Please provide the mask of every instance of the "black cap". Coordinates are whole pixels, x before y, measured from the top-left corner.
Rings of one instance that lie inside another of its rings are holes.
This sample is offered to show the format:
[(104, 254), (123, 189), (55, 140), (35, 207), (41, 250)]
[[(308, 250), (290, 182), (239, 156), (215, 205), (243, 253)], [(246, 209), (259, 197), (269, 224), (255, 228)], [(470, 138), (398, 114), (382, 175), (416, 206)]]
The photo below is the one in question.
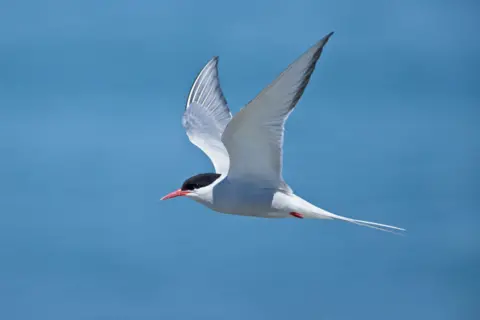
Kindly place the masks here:
[(222, 174), (212, 173), (202, 173), (204, 174), (199, 174), (189, 178), (184, 182), (181, 188), (182, 191), (198, 189), (207, 186), (211, 184), (218, 179), (221, 175)]

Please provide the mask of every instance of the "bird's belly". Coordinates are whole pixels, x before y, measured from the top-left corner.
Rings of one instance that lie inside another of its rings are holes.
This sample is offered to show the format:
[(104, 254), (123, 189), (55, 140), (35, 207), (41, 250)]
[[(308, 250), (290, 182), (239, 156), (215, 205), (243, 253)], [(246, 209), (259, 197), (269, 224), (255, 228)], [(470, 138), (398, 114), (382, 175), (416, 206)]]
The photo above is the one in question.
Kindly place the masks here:
[(262, 201), (262, 199), (247, 197), (240, 195), (236, 194), (232, 194), (227, 197), (223, 197), (219, 199), (215, 199), (211, 205), (212, 209), (219, 212), (232, 214), (249, 215), (259, 215), (272, 209), (268, 206), (266, 202)]
[(259, 188), (254, 186), (239, 184), (232, 184), (227, 181), (216, 186), (213, 192), (213, 201), (208, 206), (213, 210), (224, 213), (242, 215), (268, 217), (275, 217), (281, 214), (271, 207), (275, 191), (272, 190)]

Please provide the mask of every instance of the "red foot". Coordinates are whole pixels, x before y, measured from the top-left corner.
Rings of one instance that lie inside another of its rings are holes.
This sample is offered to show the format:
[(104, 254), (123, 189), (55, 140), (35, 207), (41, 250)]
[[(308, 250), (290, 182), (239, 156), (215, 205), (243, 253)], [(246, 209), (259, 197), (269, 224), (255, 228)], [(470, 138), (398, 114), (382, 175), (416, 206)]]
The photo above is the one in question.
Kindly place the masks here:
[(291, 215), (294, 217), (302, 219), (304, 218), (302, 214), (295, 212), (290, 212), (290, 216)]

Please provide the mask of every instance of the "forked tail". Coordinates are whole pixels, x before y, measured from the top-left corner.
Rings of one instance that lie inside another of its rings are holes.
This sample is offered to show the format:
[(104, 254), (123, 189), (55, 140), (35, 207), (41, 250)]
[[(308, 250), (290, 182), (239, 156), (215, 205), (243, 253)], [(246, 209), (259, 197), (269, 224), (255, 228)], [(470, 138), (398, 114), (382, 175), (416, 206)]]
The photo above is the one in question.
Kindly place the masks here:
[(371, 228), (399, 235), (402, 235), (406, 231), (405, 229), (389, 225), (373, 222), (354, 219), (345, 217), (328, 212), (320, 208), (321, 212), (316, 212), (324, 217), (321, 218), (340, 220), (348, 222), (362, 226)]
[(396, 234), (402, 234), (406, 231), (405, 229), (389, 225), (373, 222), (361, 220), (354, 219), (334, 214), (327, 211), (318, 207), (295, 195), (291, 195), (286, 199), (281, 199), (284, 201), (279, 204), (285, 203), (289, 203), (291, 212), (290, 213), (291, 216), (299, 218), (329, 219), (340, 220), (367, 227), (379, 230)]

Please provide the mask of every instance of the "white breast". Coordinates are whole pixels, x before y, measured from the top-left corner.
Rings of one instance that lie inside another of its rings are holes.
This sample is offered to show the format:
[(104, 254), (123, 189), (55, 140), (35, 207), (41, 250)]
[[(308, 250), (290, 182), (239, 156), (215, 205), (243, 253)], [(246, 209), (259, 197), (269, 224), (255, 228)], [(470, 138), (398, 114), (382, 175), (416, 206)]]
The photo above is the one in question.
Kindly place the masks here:
[(276, 190), (260, 188), (251, 182), (230, 181), (227, 177), (212, 187), (208, 201), (204, 199), (198, 199), (199, 202), (218, 212), (233, 214), (255, 216), (277, 216), (280, 212), (272, 207), (275, 196)]

